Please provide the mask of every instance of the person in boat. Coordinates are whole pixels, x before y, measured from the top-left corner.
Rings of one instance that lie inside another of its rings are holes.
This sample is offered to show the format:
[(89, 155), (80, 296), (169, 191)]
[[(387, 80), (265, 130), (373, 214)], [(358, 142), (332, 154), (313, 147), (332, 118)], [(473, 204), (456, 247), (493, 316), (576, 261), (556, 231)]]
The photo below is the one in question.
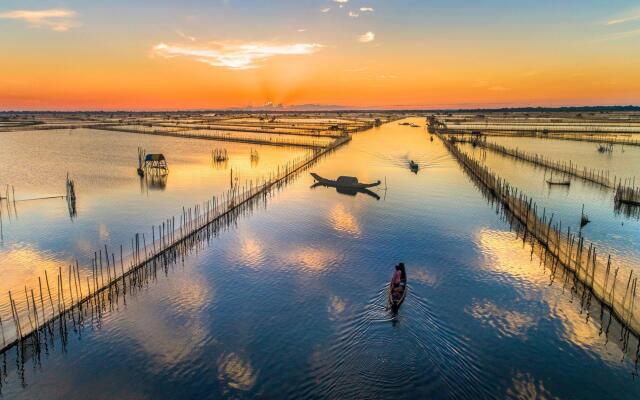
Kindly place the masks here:
[(404, 282), (406, 282), (406, 273), (404, 270), (404, 265), (405, 264), (401, 263), (397, 265), (396, 264), (395, 269), (391, 283), (392, 296), (395, 298), (400, 298), (404, 289)]
[(405, 286), (404, 285), (404, 282), (405, 284), (407, 278), (406, 275), (405, 265), (402, 261), (398, 266), (401, 273), (401, 285)]
[(400, 269), (400, 265), (399, 264), (395, 266), (395, 269), (391, 281), (392, 289), (395, 290), (401, 283), (401, 276), (402, 274)]

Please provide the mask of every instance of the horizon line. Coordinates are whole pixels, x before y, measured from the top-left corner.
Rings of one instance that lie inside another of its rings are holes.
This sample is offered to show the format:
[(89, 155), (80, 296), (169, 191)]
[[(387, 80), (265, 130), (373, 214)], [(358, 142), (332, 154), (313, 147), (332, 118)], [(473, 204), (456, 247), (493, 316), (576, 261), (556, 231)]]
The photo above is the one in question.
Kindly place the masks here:
[(350, 106), (305, 104), (272, 108), (252, 107), (202, 108), (178, 108), (172, 109), (168, 108), (128, 109), (121, 108), (115, 109), (9, 109), (0, 109), (0, 113), (126, 113), (134, 113), (155, 112), (159, 113), (176, 112), (277, 112), (285, 113), (290, 112), (365, 112), (369, 111), (386, 112), (416, 111), (425, 112), (448, 111), (489, 111), (512, 110), (554, 110), (577, 109), (591, 110), (604, 109), (640, 109), (640, 104), (593, 105), (568, 105), (548, 106), (538, 105), (485, 107), (481, 106), (437, 107), (397, 107), (392, 106), (384, 107), (367, 106), (363, 107), (354, 107)]

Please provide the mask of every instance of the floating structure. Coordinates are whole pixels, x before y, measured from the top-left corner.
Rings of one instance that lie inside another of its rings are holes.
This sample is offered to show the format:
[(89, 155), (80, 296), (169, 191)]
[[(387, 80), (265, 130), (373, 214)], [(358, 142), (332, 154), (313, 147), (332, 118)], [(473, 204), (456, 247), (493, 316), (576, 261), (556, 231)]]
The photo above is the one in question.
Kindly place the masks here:
[(251, 149), (250, 152), (250, 159), (253, 163), (254, 162), (259, 160), (259, 156), (258, 151)]
[(553, 174), (552, 172), (551, 178), (546, 180), (547, 184), (551, 185), (564, 186), (570, 186), (571, 182), (570, 179), (555, 179), (554, 181)]
[(416, 174), (419, 170), (419, 164), (412, 160), (410, 160), (409, 163), (409, 167), (412, 172)]
[(338, 193), (350, 196), (355, 196), (359, 193), (365, 194), (378, 200), (380, 200), (380, 196), (376, 193), (368, 189), (378, 185), (382, 182), (378, 181), (370, 184), (365, 184), (358, 182), (358, 179), (354, 177), (341, 176), (336, 180), (332, 180), (321, 177), (314, 173), (310, 173), (316, 182), (310, 188), (315, 188), (319, 186), (330, 187), (335, 188)]
[(311, 173), (311, 176), (319, 183), (325, 186), (340, 187), (351, 189), (366, 189), (380, 185), (381, 181), (377, 181), (373, 183), (360, 183), (357, 177), (345, 176), (341, 176), (334, 180), (327, 179), (320, 176), (315, 173)]
[(167, 174), (169, 171), (167, 162), (165, 156), (161, 153), (157, 153), (155, 154), (146, 154), (144, 161), (143, 169), (148, 172), (156, 174)]
[(608, 143), (606, 144), (599, 144), (597, 148), (598, 152), (601, 153), (612, 153), (613, 151), (613, 145), (612, 143)]
[(228, 161), (228, 153), (225, 147), (224, 149), (223, 149), (217, 148), (211, 151), (213, 152), (211, 153), (213, 162), (217, 163), (221, 163), (227, 161)]

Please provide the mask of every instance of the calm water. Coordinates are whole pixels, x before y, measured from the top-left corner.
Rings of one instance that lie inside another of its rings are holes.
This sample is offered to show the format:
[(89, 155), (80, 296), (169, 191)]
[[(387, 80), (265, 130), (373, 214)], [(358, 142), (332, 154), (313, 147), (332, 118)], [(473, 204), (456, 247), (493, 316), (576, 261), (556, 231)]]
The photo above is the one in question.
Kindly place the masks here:
[[(547, 214), (554, 213), (554, 221), (562, 221), (564, 233), (568, 227), (573, 233), (579, 230), (583, 203), (591, 222), (582, 229), (583, 235), (596, 246), (600, 255), (612, 254), (616, 266), (621, 265), (638, 270), (640, 263), (640, 220), (636, 217), (628, 217), (621, 213), (616, 213), (614, 206), (614, 192), (576, 178), (571, 180), (571, 187), (549, 186), (546, 181), (550, 176), (551, 172), (538, 167), (531, 163), (521, 161), (489, 150), (475, 149), (470, 145), (462, 145), (463, 149), (484, 162), (487, 166), (509, 182), (529, 195), (537, 204), (539, 208), (546, 208)], [(612, 162), (619, 159), (622, 164), (631, 162), (625, 154), (615, 153), (611, 158)], [(556, 151), (552, 144), (545, 140), (541, 143), (547, 143), (552, 154)], [(601, 155), (595, 151), (591, 158), (599, 159)], [(633, 167), (629, 165), (628, 171), (633, 172)], [(576, 154), (581, 154), (579, 150)]]
[[(437, 140), (430, 142), (423, 130), (389, 124), (355, 136), (353, 141), (312, 168), (322, 176), (356, 175), (363, 181), (386, 180), (386, 191), (379, 189), (380, 201), (366, 195), (344, 196), (329, 188), (310, 189), (313, 180), (305, 174), (269, 200), (268, 208), (241, 219), (237, 226), (189, 257), (116, 310), (107, 313), (100, 326), (83, 330), (81, 338), (72, 333), (64, 351), (57, 346), (36, 365), (30, 361), (18, 372), (13, 351), (7, 355), (2, 391), (5, 398), (276, 398), (639, 398), (640, 386), (633, 377), (633, 361), (620, 350), (617, 337), (605, 338), (597, 319), (580, 313), (579, 305), (560, 284), (549, 285), (549, 277), (534, 254), (510, 230)], [(408, 268), (409, 294), (397, 317), (386, 311), (386, 286), (394, 263), (404, 261)], [(120, 215), (110, 196), (94, 206), (134, 232), (137, 222)], [(422, 168), (416, 176), (408, 170), (407, 159), (421, 160)]]
[[(183, 207), (189, 207), (221, 194), (230, 187), (231, 168), (240, 183), (267, 175), (289, 160), (307, 154), (307, 149), (249, 145), (205, 140), (187, 140), (176, 138), (82, 129), (66, 131), (13, 132), (0, 134), (0, 188), (9, 183), (15, 187), (15, 197), (19, 200), (66, 194), (65, 180), (67, 173), (75, 182), (77, 201), (77, 216), (71, 220), (66, 200), (56, 199), (17, 202), (2, 210), (2, 238), (0, 245), (0, 312), (10, 316), (6, 299), (8, 290), (23, 290), (24, 285), (37, 288), (37, 276), (44, 278), (44, 269), (54, 276), (60, 266), (64, 270), (77, 257), (83, 269), (90, 271), (90, 260), (95, 252), (106, 245), (119, 256), (119, 245), (130, 250), (130, 239), (136, 232), (145, 233), (148, 241), (152, 237), (151, 227), (172, 216), (179, 216)], [(167, 157), (170, 172), (165, 179), (140, 179), (136, 172), (138, 145), (151, 153), (163, 153)], [(212, 164), (211, 151), (216, 148), (227, 148), (229, 159), (227, 163)], [(258, 151), (259, 160), (251, 162), (250, 150)]]
[[(615, 177), (624, 179), (640, 176), (640, 146), (632, 146), (614, 145), (613, 152), (609, 153), (599, 153), (597, 143), (575, 141), (518, 137), (488, 137), (489, 141), (508, 147), (545, 155), (546, 158), (568, 163), (570, 161), (580, 167), (585, 167), (591, 169), (609, 171), (612, 181)], [(640, 178), (637, 183), (640, 184)]]

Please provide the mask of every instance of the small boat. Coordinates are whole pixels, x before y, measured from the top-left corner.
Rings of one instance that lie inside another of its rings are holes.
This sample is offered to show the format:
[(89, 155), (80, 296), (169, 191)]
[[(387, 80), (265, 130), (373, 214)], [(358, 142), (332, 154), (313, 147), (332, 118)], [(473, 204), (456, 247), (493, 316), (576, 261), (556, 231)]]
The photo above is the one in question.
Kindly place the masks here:
[(566, 186), (570, 186), (571, 182), (570, 180), (564, 181), (559, 181), (547, 180), (547, 183), (550, 185)]
[(418, 164), (412, 160), (409, 161), (409, 166), (412, 172), (417, 173), (419, 169), (419, 164)]
[(381, 181), (377, 181), (373, 183), (360, 183), (356, 177), (342, 176), (338, 177), (336, 180), (332, 180), (324, 178), (312, 172), (311, 175), (320, 185), (335, 187), (339, 188), (358, 189), (365, 189), (376, 186), (380, 185)]
[(390, 282), (388, 294), (389, 305), (393, 311), (397, 311), (403, 302), (406, 297), (406, 294), (408, 290), (407, 285), (407, 281), (406, 272), (404, 268), (404, 264), (400, 262), (402, 274), (401, 283), (398, 290), (394, 290), (393, 286)]
[(553, 174), (552, 174), (550, 179), (546, 180), (546, 181), (549, 185), (566, 186), (570, 186), (571, 182), (569, 179), (561, 180), (554, 180)]

